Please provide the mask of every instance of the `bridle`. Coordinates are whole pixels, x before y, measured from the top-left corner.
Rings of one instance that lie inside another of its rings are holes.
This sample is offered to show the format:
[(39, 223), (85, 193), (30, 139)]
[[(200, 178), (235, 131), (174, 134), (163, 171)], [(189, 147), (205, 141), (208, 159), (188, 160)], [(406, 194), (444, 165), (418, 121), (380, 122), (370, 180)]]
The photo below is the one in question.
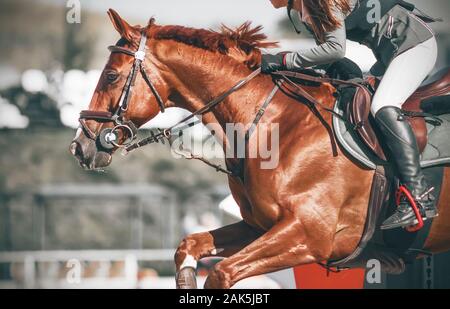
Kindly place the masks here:
[[(169, 139), (177, 126), (193, 118), (210, 112), (214, 107), (222, 102), (231, 94), (239, 90), (255, 77), (260, 74), (261, 70), (257, 69), (244, 79), (240, 81), (227, 91), (209, 102), (203, 107), (183, 119), (167, 129), (161, 131), (157, 134), (135, 143), (133, 142), (137, 137), (138, 127), (130, 120), (125, 118), (124, 114), (126, 113), (132, 93), (138, 71), (140, 72), (155, 97), (161, 112), (164, 113), (165, 109), (162, 98), (148, 76), (144, 67), (145, 53), (147, 38), (145, 31), (142, 31), (139, 47), (137, 51), (133, 51), (123, 47), (114, 45), (108, 47), (111, 53), (122, 53), (134, 57), (134, 62), (123, 89), (120, 99), (118, 107), (114, 113), (103, 111), (97, 111), (85, 110), (81, 111), (79, 119), (80, 124), (87, 137), (93, 140), (106, 150), (111, 150), (115, 148), (122, 148), (125, 153), (148, 144), (159, 141), (163, 138)], [(87, 124), (85, 120), (93, 120), (104, 123), (111, 122), (115, 125), (111, 128), (105, 128), (99, 134), (92, 131)], [(119, 135), (119, 130), (123, 130), (128, 133), (128, 138), (120, 144), (118, 143)], [(187, 125), (189, 126), (197, 125), (200, 121), (195, 121)], [(274, 87), (278, 89), (278, 84)], [(273, 96), (271, 96), (268, 104)]]
[[(146, 32), (142, 30), (139, 46), (137, 51), (133, 51), (129, 49), (119, 46), (109, 46), (108, 48), (111, 53), (122, 53), (134, 57), (134, 61), (122, 91), (118, 107), (114, 113), (103, 111), (96, 111), (84, 110), (80, 112), (79, 122), (87, 137), (99, 143), (105, 149), (110, 150), (116, 148), (123, 148), (130, 144), (136, 139), (138, 128), (133, 122), (125, 117), (125, 113), (127, 112), (138, 72), (140, 72), (155, 97), (161, 112), (164, 113), (165, 109), (163, 100), (155, 87), (147, 75), (144, 64), (147, 38)], [(111, 128), (105, 128), (99, 134), (91, 130), (85, 120), (93, 120), (104, 123), (112, 122), (114, 126)], [(123, 143), (119, 144), (119, 130), (124, 131), (127, 137)]]

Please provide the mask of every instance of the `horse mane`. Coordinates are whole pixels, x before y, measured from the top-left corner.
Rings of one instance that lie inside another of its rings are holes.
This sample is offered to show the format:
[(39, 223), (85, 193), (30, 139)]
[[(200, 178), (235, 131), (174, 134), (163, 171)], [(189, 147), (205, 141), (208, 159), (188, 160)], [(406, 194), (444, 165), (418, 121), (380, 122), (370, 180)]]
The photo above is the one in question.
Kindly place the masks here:
[[(227, 55), (242, 61), (249, 67), (252, 68), (259, 65), (261, 52), (259, 48), (269, 48), (278, 46), (277, 42), (267, 41), (267, 36), (261, 32), (262, 26), (252, 27), (251, 22), (248, 21), (233, 29), (222, 24), (219, 31), (192, 28), (188, 27), (170, 25), (164, 26), (160, 26), (153, 28), (152, 35), (153, 39), (172, 40), (202, 49)], [(236, 57), (236, 48), (246, 56), (244, 57), (240, 56)]]

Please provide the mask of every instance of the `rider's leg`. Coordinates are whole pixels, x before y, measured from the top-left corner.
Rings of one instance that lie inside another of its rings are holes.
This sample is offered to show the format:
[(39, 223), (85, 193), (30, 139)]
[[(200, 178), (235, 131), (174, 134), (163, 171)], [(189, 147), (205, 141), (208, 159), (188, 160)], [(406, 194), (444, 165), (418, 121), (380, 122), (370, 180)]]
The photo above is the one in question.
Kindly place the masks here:
[[(428, 191), (431, 189), (425, 178), (420, 166), (420, 155), (415, 136), (411, 127), (407, 120), (401, 120), (403, 117), (399, 108), (395, 107), (383, 107), (377, 114), (377, 122), (385, 137), (386, 144), (390, 148), (393, 158), (397, 165), (397, 169), (402, 183), (408, 188), (417, 203), (421, 205), (424, 211), (424, 218), (431, 218), (437, 216), (437, 211), (434, 204), (434, 196)], [(408, 202), (404, 201), (393, 215), (384, 221), (381, 228), (387, 229), (415, 224), (415, 215), (411, 207)]]
[[(420, 155), (415, 137), (409, 122), (404, 119), (400, 109), (403, 104), (414, 92), (434, 67), (437, 56), (437, 46), (435, 37), (411, 49), (395, 58), (388, 67), (373, 100), (372, 112), (385, 138), (385, 142), (392, 154), (392, 158), (396, 163), (400, 179), (404, 185), (408, 188), (417, 201), (425, 210), (425, 218), (430, 218), (437, 215), (433, 196), (426, 193), (430, 190), (420, 166)], [(383, 223), (382, 228), (387, 229), (414, 224), (415, 217), (410, 206), (405, 203), (399, 206), (397, 211)]]

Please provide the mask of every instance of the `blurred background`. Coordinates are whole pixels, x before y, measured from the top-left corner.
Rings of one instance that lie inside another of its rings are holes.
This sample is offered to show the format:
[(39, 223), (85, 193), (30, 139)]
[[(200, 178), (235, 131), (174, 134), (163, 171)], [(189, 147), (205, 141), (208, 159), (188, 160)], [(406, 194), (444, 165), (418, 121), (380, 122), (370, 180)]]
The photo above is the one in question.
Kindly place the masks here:
[[(239, 220), (237, 207), (229, 195), (226, 178), (201, 163), (172, 158), (168, 146), (158, 145), (142, 149), (125, 157), (116, 155), (106, 173), (85, 172), (68, 153), (68, 146), (75, 133), (79, 111), (86, 108), (108, 55), (107, 46), (115, 43), (119, 38), (106, 15), (107, 8), (114, 8), (131, 24), (145, 24), (152, 15), (159, 24), (175, 24), (204, 28), (218, 28), (221, 23), (234, 27), (248, 20), (263, 27), (270, 40), (280, 41), (280, 50), (292, 50), (312, 46), (315, 42), (305, 33), (299, 36), (294, 32), (283, 9), (275, 10), (268, 0), (223, 1), (209, 0), (111, 0), (99, 1), (45, 0), (0, 0), (0, 288), (95, 287), (152, 288), (174, 288), (174, 267), (172, 259), (174, 250), (185, 234), (216, 228)], [(443, 18), (444, 22), (431, 25), (437, 34), (439, 43), (439, 58), (436, 71), (450, 64), (450, 2), (446, 0), (415, 1), (429, 15)], [(434, 287), (445, 287), (450, 270), (437, 265), (436, 259), (433, 264), (420, 262), (402, 277), (385, 281), (381, 287), (425, 287), (432, 273)], [(245, 280), (239, 287), (291, 288), (295, 286), (291, 271)], [(359, 44), (349, 43), (347, 56), (367, 71), (375, 61), (370, 51)], [(147, 124), (145, 128), (165, 127), (182, 118), (187, 111), (173, 109)], [(81, 3), (79, 23), (69, 23), (67, 18), (77, 3)], [(202, 128), (190, 132), (199, 142), (206, 137)], [(217, 260), (206, 260), (199, 271), (201, 276)], [(441, 270), (435, 276), (434, 269)]]

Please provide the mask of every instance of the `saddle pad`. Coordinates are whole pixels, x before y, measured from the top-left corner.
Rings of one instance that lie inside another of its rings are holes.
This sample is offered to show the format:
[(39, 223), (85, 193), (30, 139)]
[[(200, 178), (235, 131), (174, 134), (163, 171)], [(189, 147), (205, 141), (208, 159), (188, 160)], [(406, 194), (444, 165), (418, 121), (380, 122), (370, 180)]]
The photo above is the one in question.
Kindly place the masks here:
[[(450, 114), (435, 116), (442, 120), (442, 124), (437, 126), (427, 123), (428, 135), (428, 143), (424, 151), (421, 156), (421, 163), (422, 167), (430, 167), (438, 165), (450, 163), (450, 144), (449, 140), (450, 132)], [(333, 116), (333, 127), (336, 138), (341, 146), (349, 156), (367, 168), (375, 170), (377, 165), (383, 165), (387, 163), (377, 158), (367, 146), (363, 143), (355, 130), (348, 124), (338, 117)], [(347, 118), (345, 114), (345, 100), (337, 100), (334, 107), (335, 112)]]

